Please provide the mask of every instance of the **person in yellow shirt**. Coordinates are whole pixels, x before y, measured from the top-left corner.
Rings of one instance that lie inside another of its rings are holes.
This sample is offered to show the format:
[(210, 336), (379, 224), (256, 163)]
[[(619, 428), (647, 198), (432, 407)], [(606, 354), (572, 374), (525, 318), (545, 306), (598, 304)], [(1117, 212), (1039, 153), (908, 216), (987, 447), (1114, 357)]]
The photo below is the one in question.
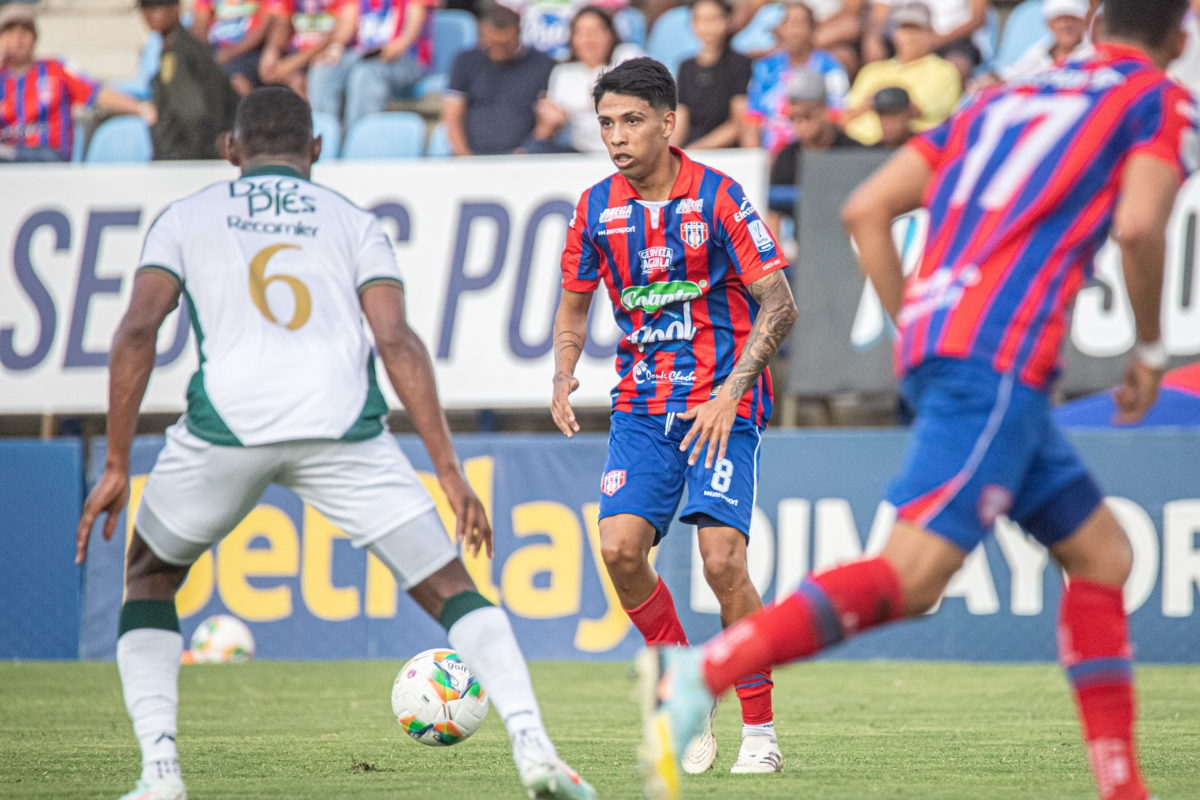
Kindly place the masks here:
[(960, 75), (955, 65), (933, 53), (936, 41), (930, 8), (921, 1), (894, 6), (892, 17), (896, 56), (890, 60), (872, 63), (862, 69), (847, 98), (847, 134), (866, 145), (877, 145), (882, 139), (881, 124), (873, 106), (873, 99), (880, 90), (891, 87), (904, 88), (908, 93), (916, 112), (913, 129), (919, 132), (935, 127), (950, 116), (959, 101), (962, 91)]

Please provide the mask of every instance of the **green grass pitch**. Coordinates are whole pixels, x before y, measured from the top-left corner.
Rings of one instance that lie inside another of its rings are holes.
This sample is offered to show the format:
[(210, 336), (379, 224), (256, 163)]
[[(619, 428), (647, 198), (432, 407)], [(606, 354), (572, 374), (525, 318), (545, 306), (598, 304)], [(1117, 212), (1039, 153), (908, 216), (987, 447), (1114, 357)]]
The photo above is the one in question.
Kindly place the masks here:
[[(737, 751), (739, 716), (735, 699), (726, 700), (717, 719), (720, 754), (715, 772), (686, 781), (687, 798), (822, 799), (902, 798), (1082, 800), (1095, 797), (1064, 680), (1053, 666), (982, 666), (947, 664), (821, 662), (790, 667), (776, 672), (775, 711), (786, 763), (783, 775), (732, 776), (727, 773)], [(381, 662), (313, 663), (257, 663), (241, 666), (184, 666), (181, 678), (180, 750), (191, 799), (522, 798), (502, 726), (493, 713), (476, 737), (453, 748), (429, 748), (407, 739), (389, 714), (390, 685), (399, 664)], [(140, 765), (113, 664), (0, 663), (0, 798), (116, 798), (133, 785)], [(604, 799), (640, 797), (633, 756), (640, 728), (625, 664), (539, 664), (532, 667), (548, 726), (564, 757), (588, 777)], [(1140, 667), (1141, 743), (1146, 773), (1163, 800), (1200, 798), (1200, 668)]]

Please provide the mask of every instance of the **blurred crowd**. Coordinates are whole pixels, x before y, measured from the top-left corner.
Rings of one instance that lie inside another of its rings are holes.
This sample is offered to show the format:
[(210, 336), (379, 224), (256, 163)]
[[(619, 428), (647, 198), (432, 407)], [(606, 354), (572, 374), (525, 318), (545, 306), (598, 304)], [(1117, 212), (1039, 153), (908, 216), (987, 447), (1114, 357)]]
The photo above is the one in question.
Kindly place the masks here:
[[(1104, 13), (1098, 0), (1027, 0), (1010, 15), (1011, 24), (1027, 24), (1035, 16), (1043, 31), (1019, 57), (1000, 68), (993, 61), (1000, 19), (987, 0), (692, 0), (682, 9), (675, 0), (579, 0), (448, 0), (439, 8), (434, 0), (194, 0), (186, 11), (177, 0), (138, 0), (147, 27), (162, 39), (156, 72), (144, 99), (98, 85), (62, 60), (37, 53), (38, 24), (32, 5), (12, 1), (0, 7), (0, 161), (67, 161), (74, 145), (73, 109), (92, 106), (111, 114), (139, 115), (151, 129), (155, 159), (217, 158), (221, 133), (229, 129), (239, 97), (264, 84), (285, 84), (308, 96), (315, 114), (338, 120), (340, 132), (409, 99), (431, 100), (449, 155), (584, 152), (604, 152), (591, 100), (591, 87), (602, 70), (643, 53), (663, 59), (677, 73), (680, 103), (674, 144), (691, 149), (761, 147), (771, 155), (773, 185), (796, 186), (803, 150), (896, 146), (945, 120), (969, 94), (1055, 65), (1088, 48)], [(1188, 86), (1200, 90), (1200, 0), (1186, 23), (1196, 35), (1174, 72)], [(473, 28), (457, 53), (436, 53), (435, 17), (455, 14)], [(786, 195), (773, 205), (776, 226), (792, 205)], [(437, 57), (449, 66), (430, 90)]]

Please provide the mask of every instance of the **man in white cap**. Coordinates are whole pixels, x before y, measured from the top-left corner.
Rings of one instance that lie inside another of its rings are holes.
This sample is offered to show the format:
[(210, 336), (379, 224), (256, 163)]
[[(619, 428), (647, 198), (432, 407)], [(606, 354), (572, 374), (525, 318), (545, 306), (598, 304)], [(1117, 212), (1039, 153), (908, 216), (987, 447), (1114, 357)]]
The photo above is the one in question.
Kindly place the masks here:
[(1088, 47), (1087, 35), (1090, 6), (1088, 0), (1043, 0), (1043, 14), (1051, 34), (1027, 49), (1017, 61), (999, 71), (999, 76), (1002, 80), (1007, 81), (1035, 74), (1058, 65)]

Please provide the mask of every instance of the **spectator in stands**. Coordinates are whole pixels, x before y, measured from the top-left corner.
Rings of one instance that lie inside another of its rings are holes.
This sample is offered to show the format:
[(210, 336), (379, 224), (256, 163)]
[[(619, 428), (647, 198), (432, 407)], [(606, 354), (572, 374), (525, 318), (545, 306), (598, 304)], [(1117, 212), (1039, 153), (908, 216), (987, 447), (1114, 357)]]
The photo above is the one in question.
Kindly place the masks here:
[(833, 120), (828, 107), (826, 83), (823, 74), (814, 71), (800, 70), (790, 74), (785, 93), (789, 102), (789, 114), (794, 130), (794, 141), (788, 144), (778, 153), (770, 172), (771, 196), (768, 208), (768, 225), (777, 238), (781, 239), (783, 218), (793, 216), (795, 204), (795, 192), (777, 191), (774, 187), (796, 187), (800, 181), (803, 152), (824, 151), (836, 148), (862, 148), (861, 144), (844, 133)]
[(1051, 35), (1032, 45), (1012, 64), (1000, 70), (998, 75), (989, 75), (976, 82), (973, 88), (977, 90), (988, 85), (1029, 76), (1043, 71), (1061, 63), (1070, 57), (1083, 51), (1088, 45), (1086, 41), (1090, 6), (1088, 0), (1043, 0), (1042, 11)]
[(955, 66), (933, 52), (937, 39), (932, 27), (930, 9), (919, 1), (895, 6), (892, 12), (896, 56), (891, 59), (866, 65), (860, 73), (847, 99), (848, 115), (847, 133), (868, 146), (881, 142), (882, 133), (879, 117), (873, 106), (874, 96), (882, 89), (893, 86), (905, 88), (918, 114), (913, 127), (919, 132), (934, 127), (951, 115), (961, 95), (962, 89), (960, 73)]
[[(815, 48), (826, 50), (836, 56), (850, 76), (856, 74), (861, 64), (860, 43), (864, 31), (863, 13), (867, 0), (806, 0), (806, 4), (812, 9), (817, 25), (814, 37)], [(762, 8), (771, 4), (776, 0), (739, 0), (733, 8), (731, 22), (733, 31), (737, 32), (745, 28)]]
[(1191, 91), (1194, 97), (1200, 97), (1200, 0), (1191, 0), (1190, 9), (1184, 21), (1184, 27), (1188, 34), (1187, 41), (1183, 55), (1170, 65), (1170, 74)]
[(702, 47), (697, 56), (683, 62), (679, 69), (677, 121), (671, 144), (697, 149), (736, 147), (740, 141), (742, 121), (746, 112), (747, 94), (752, 72), (752, 61), (730, 47), (731, 29), (731, 10), (726, 0), (694, 0), (692, 7), (692, 27)]
[(334, 64), (323, 61), (313, 64), (309, 71), (308, 92), (313, 111), (340, 117), (344, 109), (344, 125), (346, 130), (365, 115), (384, 111), (389, 100), (402, 98), (410, 93), (427, 73), (432, 63), (432, 21), (436, 0), (359, 0), (357, 37), (353, 48), (344, 52)]
[(541, 153), (554, 152), (606, 153), (601, 135), (591, 90), (601, 72), (624, 61), (642, 55), (639, 47), (621, 43), (613, 22), (606, 12), (596, 6), (587, 6), (580, 10), (570, 22), (570, 61), (555, 66), (550, 74), (547, 94), (536, 105), (537, 124), (528, 151)]
[(153, 96), (158, 118), (151, 130), (155, 160), (192, 160), (221, 158), (217, 144), (223, 134), (231, 130), (240, 98), (229, 78), (216, 63), (208, 45), (194, 37), (182, 26), (179, 0), (138, 0), (147, 27), (163, 36), (163, 46), (159, 73), (152, 82)]
[(509, 8), (497, 5), (489, 9), (482, 17), (479, 28), (479, 47), (459, 54), (453, 63), (448, 88), (443, 100), (442, 117), (453, 154), (457, 156), (476, 154), (503, 154), (515, 152), (530, 138), (536, 123), (535, 107), (547, 89), (550, 75), (555, 63), (549, 56), (520, 44), (520, 17)]
[(245, 95), (260, 85), (259, 72), (261, 52), (265, 41), (267, 28), (265, 14), (258, 0), (194, 0), (191, 32), (194, 38), (208, 42), (212, 49), (216, 63), (223, 69), (240, 95)]
[[(579, 11), (587, 5), (602, 9), (611, 17), (621, 10), (629, 6), (629, 0), (540, 0), (496, 0), (521, 16), (521, 40), (524, 45), (544, 53), (559, 61), (565, 62), (570, 59), (571, 22)], [(668, 0), (673, 4), (677, 0)]]
[(822, 74), (826, 82), (828, 108), (835, 119), (839, 119), (844, 111), (849, 79), (843, 67), (830, 53), (814, 48), (815, 15), (806, 3), (791, 0), (784, 5), (784, 15), (775, 32), (779, 49), (755, 63), (748, 92), (747, 107), (741, 142), (746, 147), (765, 147), (773, 156), (794, 138), (786, 92), (788, 80), (793, 71), (805, 69)]
[(876, 93), (873, 100), (873, 107), (879, 118), (881, 129), (881, 139), (878, 145), (887, 148), (897, 148), (906, 144), (914, 135), (913, 124), (917, 115), (907, 91), (900, 87), (887, 87)]
[(306, 74), (313, 64), (337, 64), (357, 33), (358, 7), (356, 0), (267, 0), (268, 32), (260, 63), (260, 77), (263, 83), (285, 85), (306, 96)]
[(37, 30), (36, 19), (32, 6), (22, 3), (11, 3), (0, 8), (0, 163), (70, 161), (75, 135), (71, 108), (82, 105), (94, 105), (120, 114), (139, 114), (151, 125), (155, 119), (154, 106), (105, 88), (72, 70), (58, 59), (36, 58)]
[[(929, 7), (932, 17), (932, 26), (935, 33), (932, 49), (957, 67), (960, 74), (960, 84), (965, 85), (983, 60), (978, 37), (984, 36), (988, 15), (988, 0), (920, 0)], [(887, 42), (892, 11), (895, 6), (911, 2), (913, 0), (873, 0), (868, 29), (863, 41), (864, 57), (867, 62), (884, 61), (888, 56), (889, 49)]]

